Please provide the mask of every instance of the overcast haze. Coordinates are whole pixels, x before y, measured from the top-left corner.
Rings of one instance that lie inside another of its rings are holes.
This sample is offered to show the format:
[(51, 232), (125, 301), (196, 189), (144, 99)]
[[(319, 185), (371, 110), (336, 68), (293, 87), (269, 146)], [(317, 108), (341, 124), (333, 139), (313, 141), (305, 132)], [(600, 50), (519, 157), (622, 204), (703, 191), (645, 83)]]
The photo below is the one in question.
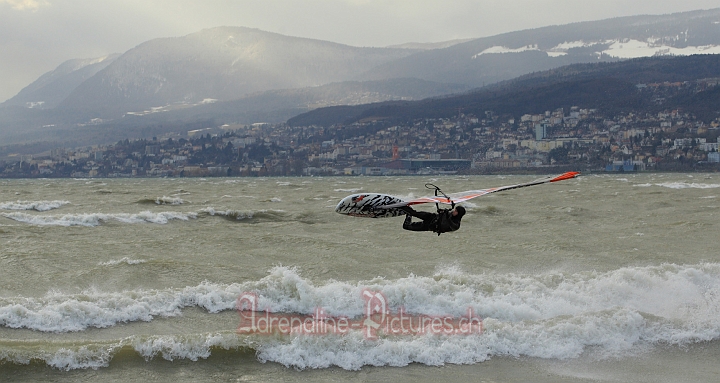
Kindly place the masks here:
[(180, 36), (217, 26), (244, 26), (287, 35), (325, 40), (356, 46), (385, 46), (411, 42), (436, 42), (464, 38), (479, 38), (522, 29), (642, 14), (664, 14), (719, 7), (717, 0), (652, 0), (587, 2), (574, 0), (277, 0), (0, 0), (0, 102), (10, 98), (41, 75), (68, 59), (97, 57), (112, 53), (122, 53), (152, 38)]

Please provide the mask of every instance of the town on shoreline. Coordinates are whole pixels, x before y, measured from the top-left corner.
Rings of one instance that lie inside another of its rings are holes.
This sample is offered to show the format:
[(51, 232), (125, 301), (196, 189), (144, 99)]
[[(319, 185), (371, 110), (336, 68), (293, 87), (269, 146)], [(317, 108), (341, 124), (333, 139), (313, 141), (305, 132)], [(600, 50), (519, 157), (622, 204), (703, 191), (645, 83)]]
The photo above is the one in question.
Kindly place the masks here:
[(708, 124), (681, 110), (666, 110), (658, 113), (634, 112), (606, 115), (601, 110), (572, 107), (516, 117), (487, 111), (482, 115), (464, 114), (461, 109), (453, 118), (417, 120), (401, 124), (391, 124), (381, 119), (369, 119), (348, 125), (318, 126), (291, 126), (287, 124), (224, 125), (205, 129), (174, 133), (150, 139), (124, 140), (111, 145), (99, 145), (72, 149), (60, 148), (37, 155), (11, 155), (0, 160), (0, 178), (116, 177), (275, 176), (342, 175), (484, 174), (507, 173), (546, 173), (566, 169), (595, 172), (670, 171), (720, 171), (718, 137), (720, 133), (720, 116)]

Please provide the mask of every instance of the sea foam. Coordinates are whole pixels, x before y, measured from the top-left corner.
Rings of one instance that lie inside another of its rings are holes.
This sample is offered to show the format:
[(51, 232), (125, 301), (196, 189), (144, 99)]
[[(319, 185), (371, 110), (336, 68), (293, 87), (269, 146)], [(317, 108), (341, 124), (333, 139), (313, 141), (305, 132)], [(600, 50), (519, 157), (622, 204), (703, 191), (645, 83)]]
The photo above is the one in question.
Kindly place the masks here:
[(719, 188), (720, 184), (693, 183), (681, 182), (667, 182), (663, 183), (659, 183), (654, 185), (674, 189), (706, 189)]
[(135, 214), (127, 213), (97, 213), (54, 215), (35, 215), (17, 212), (7, 213), (0, 213), (0, 215), (13, 220), (34, 225), (45, 226), (97, 226), (104, 222), (113, 221), (130, 224), (141, 223), (146, 223), (165, 224), (172, 220), (186, 220), (197, 218), (197, 213), (159, 212), (143, 211)]
[(19, 347), (13, 344), (0, 346), (0, 361), (18, 364), (28, 364), (32, 361), (41, 361), (51, 367), (65, 370), (84, 369), (97, 369), (103, 367), (108, 367), (113, 357), (123, 349), (133, 351), (147, 360), (159, 357), (168, 360), (186, 359), (195, 361), (209, 357), (213, 349), (237, 350), (245, 347), (245, 342), (232, 331), (222, 333), (211, 333), (189, 334), (178, 336), (169, 335), (161, 336), (154, 335), (132, 336), (120, 339), (98, 341), (90, 340), (86, 343), (82, 342), (57, 342), (29, 341), (25, 342)]
[(19, 201), (21, 200), (13, 202), (0, 202), (0, 210), (27, 210), (46, 211), (58, 208), (71, 203), (64, 200), (42, 201)]
[(103, 266), (114, 266), (119, 265), (123, 263), (130, 265), (142, 264), (147, 262), (146, 260), (138, 259), (131, 259), (127, 257), (123, 257), (122, 259), (117, 260), (113, 260), (99, 263), (98, 265)]
[(155, 203), (159, 205), (180, 205), (186, 203), (183, 199), (178, 197), (174, 197), (162, 196), (163, 197), (158, 197), (155, 199)]
[[(297, 368), (323, 368), (335, 366), (355, 371), (365, 365), (384, 366), (402, 366), (412, 363), (439, 365), (450, 363), (477, 363), (501, 355), (562, 359), (575, 358), (589, 351), (602, 357), (617, 357), (658, 345), (683, 345), (720, 339), (720, 263), (704, 263), (692, 265), (669, 264), (643, 267), (628, 267), (606, 272), (522, 274), (466, 274), (458, 267), (443, 268), (431, 276), (411, 276), (392, 280), (381, 278), (357, 282), (330, 281), (316, 283), (303, 277), (293, 268), (275, 267), (261, 280), (230, 284), (203, 283), (179, 289), (137, 290), (118, 292), (87, 291), (81, 294), (50, 293), (43, 297), (21, 297), (0, 299), (0, 324), (6, 327), (56, 332), (82, 331), (90, 327), (109, 327), (119, 323), (152, 320), (157, 317), (179, 316), (185, 307), (199, 307), (211, 314), (234, 309), (239, 296), (247, 291), (258, 295), (258, 310), (309, 315), (320, 306), (328, 315), (362, 319), (364, 311), (363, 290), (382, 292), (391, 313), (403, 309), (410, 315), (445, 316), (461, 317), (470, 308), (483, 319), (484, 333), (468, 335), (382, 335), (376, 340), (366, 340), (360, 330), (344, 334), (268, 336), (235, 334), (232, 327), (222, 334), (174, 335), (132, 339), (130, 343), (135, 351), (147, 358), (161, 356), (166, 359), (195, 359), (208, 357), (214, 347), (231, 348), (251, 346), (261, 361), (272, 361)], [(102, 353), (114, 347), (97, 349), (98, 360), (105, 361)]]

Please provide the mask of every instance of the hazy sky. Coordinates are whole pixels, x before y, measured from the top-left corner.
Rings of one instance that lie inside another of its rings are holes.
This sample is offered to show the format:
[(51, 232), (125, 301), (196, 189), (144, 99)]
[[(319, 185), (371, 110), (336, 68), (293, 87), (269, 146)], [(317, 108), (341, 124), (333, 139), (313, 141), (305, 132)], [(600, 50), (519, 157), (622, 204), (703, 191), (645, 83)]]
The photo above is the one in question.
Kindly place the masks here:
[(608, 0), (597, 1), (575, 0), (0, 0), (0, 102), (15, 95), (19, 90), (68, 59), (97, 57), (112, 53), (122, 53), (145, 41), (160, 37), (180, 36), (215, 26), (246, 26), (287, 35), (312, 38), (359, 46), (384, 46), (409, 42), (437, 42), (461, 38), (478, 38), (523, 29), (640, 14), (662, 14), (720, 7), (718, 0), (634, 0), (630, 1)]

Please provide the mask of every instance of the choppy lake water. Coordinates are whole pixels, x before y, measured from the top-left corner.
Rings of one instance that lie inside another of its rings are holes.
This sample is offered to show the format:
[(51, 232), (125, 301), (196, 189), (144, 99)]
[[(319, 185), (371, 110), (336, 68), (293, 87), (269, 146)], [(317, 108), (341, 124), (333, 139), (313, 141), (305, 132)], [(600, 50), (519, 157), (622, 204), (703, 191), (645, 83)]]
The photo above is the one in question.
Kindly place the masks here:
[[(459, 231), (440, 235), (403, 231), (401, 218), (370, 219), (342, 216), (332, 211), (341, 197), (358, 192), (382, 192), (406, 198), (433, 194), (422, 186), (430, 181), (449, 193), (531, 181), (535, 176), (132, 179), (0, 180), (0, 375), (18, 380), (133, 381), (242, 381), (311, 380), (412, 381), (460, 380), (511, 381), (715, 381), (720, 374), (720, 255), (718, 251), (720, 174), (657, 174), (589, 175), (577, 179), (488, 195), (464, 204), (468, 212)], [(483, 334), (460, 335), (416, 334), (365, 338), (361, 330), (342, 334), (240, 334), (236, 301), (243, 293), (255, 293), (262, 307), (277, 315), (311, 315), (319, 307), (332, 317), (363, 318), (363, 290), (383, 293), (390, 311), (417, 316), (462, 316), (469, 308), (483, 318)]]

